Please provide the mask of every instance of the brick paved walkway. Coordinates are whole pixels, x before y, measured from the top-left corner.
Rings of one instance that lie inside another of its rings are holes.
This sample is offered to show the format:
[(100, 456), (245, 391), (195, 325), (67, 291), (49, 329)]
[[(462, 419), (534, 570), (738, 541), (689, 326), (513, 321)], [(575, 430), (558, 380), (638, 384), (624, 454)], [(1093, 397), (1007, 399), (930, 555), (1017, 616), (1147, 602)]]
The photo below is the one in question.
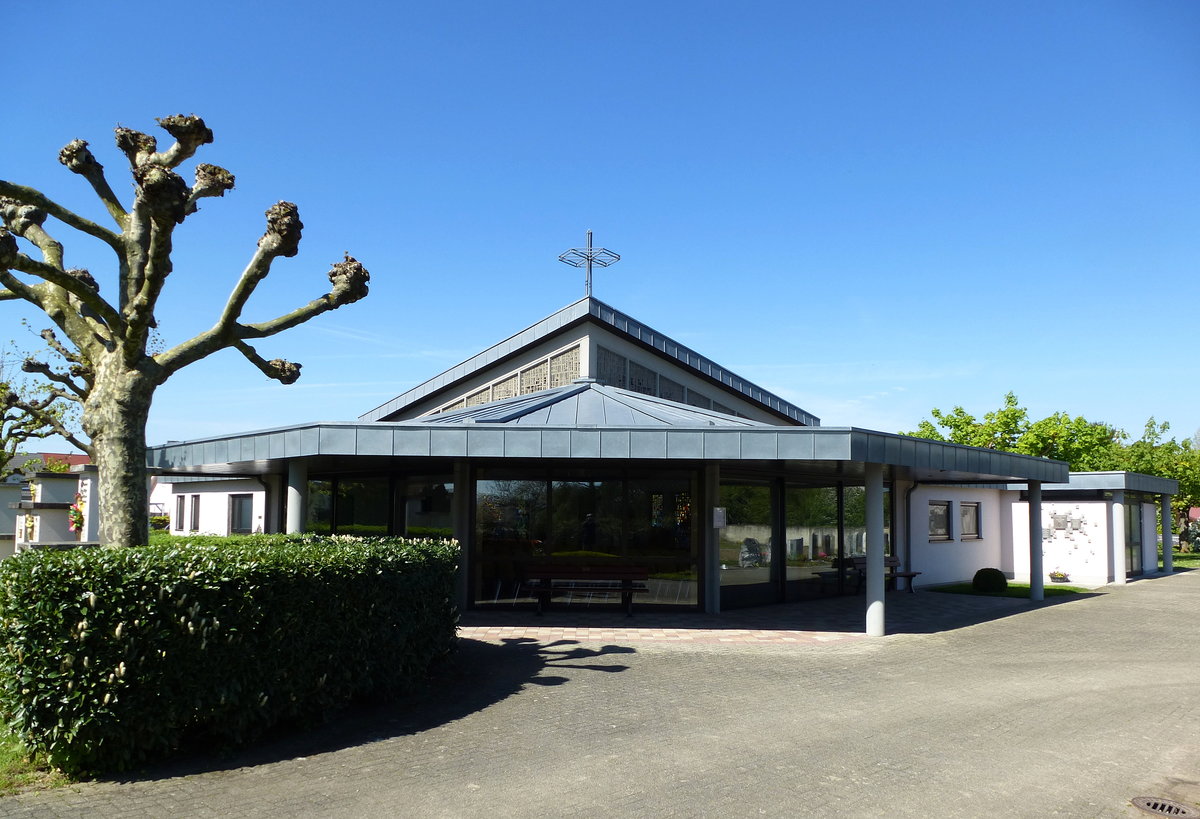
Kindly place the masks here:
[(234, 756), (181, 760), (134, 777), (0, 799), (0, 815), (17, 817), (314, 816), (385, 817), (732, 816), (1133, 817), (1132, 796), (1154, 794), (1193, 803), (1200, 799), (1200, 699), (1196, 696), (1200, 643), (1188, 636), (1200, 613), (1200, 571), (1139, 582), (1072, 602), (1048, 605), (926, 593), (889, 595), (889, 637), (861, 638), (862, 598), (687, 619), (639, 613), (632, 619), (561, 612), (532, 624), (529, 613), (467, 617), (460, 651), (424, 693), (396, 704), (352, 710), (322, 730), (280, 738)]

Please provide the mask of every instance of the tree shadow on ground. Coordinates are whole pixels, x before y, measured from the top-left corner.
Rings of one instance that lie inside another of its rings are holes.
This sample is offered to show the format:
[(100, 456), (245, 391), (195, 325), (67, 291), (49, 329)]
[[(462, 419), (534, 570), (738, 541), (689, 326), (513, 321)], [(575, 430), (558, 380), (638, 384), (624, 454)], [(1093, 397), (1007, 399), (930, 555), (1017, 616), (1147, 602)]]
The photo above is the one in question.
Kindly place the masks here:
[(457, 650), (438, 664), (418, 691), (383, 701), (357, 703), (304, 724), (292, 724), (278, 728), (250, 745), (229, 749), (194, 746), (182, 748), (178, 757), (140, 772), (101, 777), (100, 781), (123, 782), (150, 781), (261, 765), (316, 755), (430, 730), (486, 708), (530, 686), (555, 686), (569, 683), (568, 677), (552, 673), (557, 667), (612, 673), (627, 671), (627, 665), (605, 661), (611, 656), (635, 653), (633, 648), (613, 645), (586, 647), (571, 639), (544, 644), (529, 638), (505, 638), (500, 645), (459, 637)]

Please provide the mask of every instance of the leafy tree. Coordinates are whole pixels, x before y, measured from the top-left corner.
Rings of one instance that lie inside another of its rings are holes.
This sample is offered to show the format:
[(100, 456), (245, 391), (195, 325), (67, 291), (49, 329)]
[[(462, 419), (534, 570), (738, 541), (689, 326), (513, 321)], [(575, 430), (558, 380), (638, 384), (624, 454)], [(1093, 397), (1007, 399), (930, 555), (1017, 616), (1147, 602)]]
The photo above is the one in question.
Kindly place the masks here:
[(905, 434), (923, 438), (997, 450), (1014, 451), (1018, 441), (1028, 428), (1029, 424), (1026, 408), (1018, 406), (1016, 395), (1010, 392), (1005, 395), (1005, 405), (996, 411), (987, 413), (981, 421), (960, 406), (955, 406), (949, 414), (935, 408), (930, 412), (938, 424), (923, 420), (916, 431)]
[[(222, 196), (234, 186), (234, 175), (219, 166), (197, 163), (191, 186), (175, 171), (214, 136), (199, 116), (172, 115), (157, 121), (175, 142), (162, 152), (153, 136), (118, 126), (115, 144), (128, 161), (134, 184), (133, 203), (127, 208), (110, 185), (101, 166), (82, 139), (71, 142), (59, 153), (59, 162), (88, 182), (116, 229), (107, 228), (67, 208), (33, 188), (0, 179), (0, 301), (22, 299), (42, 310), (57, 329), (43, 332), (46, 342), (67, 364), (56, 368), (44, 362), (28, 362), (25, 369), (39, 373), (51, 383), (51, 395), (80, 404), (86, 450), (98, 467), (102, 541), (116, 545), (144, 544), (149, 538), (145, 430), (154, 390), (179, 370), (224, 348), (234, 348), (268, 377), (289, 385), (299, 377), (300, 365), (280, 359), (264, 360), (250, 343), (274, 335), (367, 295), (369, 272), (350, 256), (331, 267), (331, 291), (303, 306), (264, 321), (244, 322), (241, 314), (257, 285), (267, 276), (275, 259), (297, 255), (302, 226), (295, 204), (281, 201), (266, 210), (266, 230), (212, 328), (157, 353), (147, 348), (156, 326), (155, 308), (172, 268), (172, 239), (175, 229), (196, 211), (199, 199)], [(98, 279), (86, 270), (67, 268), (62, 245), (54, 236), (54, 222), (102, 242), (114, 253), (114, 268)], [(101, 295), (102, 280), (113, 295), (107, 299)]]
[(60, 398), (52, 394), (44, 387), (40, 389), (30, 385), (13, 372), (12, 357), (0, 351), (0, 481), (20, 471), (29, 471), (31, 463), (14, 457), (32, 441), (45, 439), (58, 434), (69, 439), (74, 437), (68, 409)]
[(1153, 417), (1148, 420), (1141, 438), (1129, 444), (1126, 432), (1108, 425), (1059, 412), (1030, 423), (1024, 408), (1018, 406), (1016, 397), (1010, 391), (1001, 410), (986, 414), (981, 422), (957, 405), (949, 414), (934, 408), (931, 413), (937, 424), (924, 419), (916, 431), (907, 434), (919, 437), (998, 449), (1066, 461), (1076, 471), (1130, 471), (1176, 479), (1180, 488), (1173, 500), (1174, 509), (1185, 522), (1188, 507), (1200, 506), (1200, 453), (1189, 438), (1181, 442), (1166, 437), (1170, 424), (1157, 422)]

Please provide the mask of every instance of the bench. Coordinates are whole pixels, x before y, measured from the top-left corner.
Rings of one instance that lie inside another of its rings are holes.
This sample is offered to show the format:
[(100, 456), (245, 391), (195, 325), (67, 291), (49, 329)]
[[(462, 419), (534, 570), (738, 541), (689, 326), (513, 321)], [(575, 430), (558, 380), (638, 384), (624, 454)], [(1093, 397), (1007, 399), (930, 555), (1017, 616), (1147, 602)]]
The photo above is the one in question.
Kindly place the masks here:
[(525, 567), (526, 579), (520, 585), (518, 594), (534, 596), (536, 603), (536, 614), (540, 616), (554, 596), (586, 595), (590, 599), (592, 595), (608, 595), (620, 593), (622, 605), (628, 616), (632, 616), (632, 604), (634, 594), (649, 592), (645, 582), (648, 578), (648, 570), (642, 567), (611, 565), (530, 564)]
[[(908, 580), (908, 589), (910, 593), (914, 592), (913, 579), (923, 573), (918, 571), (903, 571), (901, 562), (898, 557), (888, 555), (884, 557), (885, 577), (885, 585), (890, 582), (894, 585), (896, 578), (904, 578)], [(853, 557), (854, 565), (858, 572), (858, 584), (855, 592), (861, 591), (865, 585), (867, 557)]]

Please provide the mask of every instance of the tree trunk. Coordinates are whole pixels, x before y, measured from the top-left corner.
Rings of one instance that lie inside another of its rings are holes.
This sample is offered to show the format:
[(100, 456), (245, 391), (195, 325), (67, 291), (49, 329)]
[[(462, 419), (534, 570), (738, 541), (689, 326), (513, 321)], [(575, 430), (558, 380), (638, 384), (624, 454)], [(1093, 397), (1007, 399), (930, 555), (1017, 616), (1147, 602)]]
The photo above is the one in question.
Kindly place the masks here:
[(91, 439), (92, 453), (98, 472), (98, 509), (100, 516), (100, 542), (106, 545), (132, 546), (147, 544), (149, 537), (149, 519), (145, 431), (153, 394), (157, 384), (143, 372), (122, 368), (119, 354), (111, 354), (97, 369), (92, 391), (85, 403), (82, 424)]

